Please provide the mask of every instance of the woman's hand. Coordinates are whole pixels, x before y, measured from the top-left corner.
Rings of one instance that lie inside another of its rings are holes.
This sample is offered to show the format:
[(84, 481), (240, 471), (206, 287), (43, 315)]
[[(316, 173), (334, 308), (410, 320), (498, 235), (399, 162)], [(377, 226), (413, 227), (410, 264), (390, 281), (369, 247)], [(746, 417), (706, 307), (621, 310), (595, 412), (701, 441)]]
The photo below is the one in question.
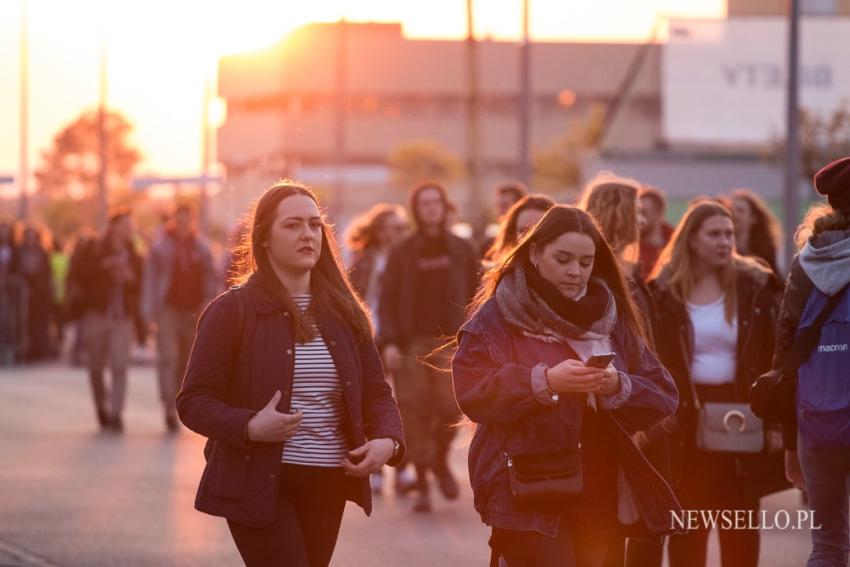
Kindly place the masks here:
[(801, 491), (805, 491), (805, 481), (802, 472), (797, 451), (785, 450), (785, 472), (787, 480), (795, 487)]
[(612, 364), (602, 371), (603, 375), (596, 393), (602, 395), (614, 395), (620, 390), (620, 380), (619, 373)]
[(389, 438), (382, 438), (369, 441), (363, 445), (353, 450), (348, 452), (348, 457), (341, 462), (347, 476), (362, 477), (366, 477), (370, 474), (379, 471), (383, 465), (387, 463), (392, 457), (395, 445), (394, 441)]
[(547, 371), (549, 386), (552, 391), (559, 393), (593, 393), (598, 392), (603, 379), (604, 370), (585, 366), (580, 360), (567, 359)]
[(281, 393), (278, 389), (265, 407), (252, 417), (248, 424), (248, 436), (250, 441), (271, 442), (282, 442), (293, 436), (297, 431), (303, 416), (299, 409), (293, 414), (280, 413), (275, 409), (281, 398)]

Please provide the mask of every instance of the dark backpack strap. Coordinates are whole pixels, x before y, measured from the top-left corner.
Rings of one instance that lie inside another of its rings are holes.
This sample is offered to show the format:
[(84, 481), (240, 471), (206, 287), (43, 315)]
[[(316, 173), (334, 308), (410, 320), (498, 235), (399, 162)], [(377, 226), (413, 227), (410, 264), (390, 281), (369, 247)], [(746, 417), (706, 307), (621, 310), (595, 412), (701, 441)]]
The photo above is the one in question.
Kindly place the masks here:
[(794, 342), (791, 354), (783, 368), (783, 375), (786, 379), (795, 377), (798, 369), (809, 357), (819, 341), (821, 330), (826, 320), (841, 300), (848, 288), (848, 284), (834, 295), (830, 297), (810, 327), (807, 328)]

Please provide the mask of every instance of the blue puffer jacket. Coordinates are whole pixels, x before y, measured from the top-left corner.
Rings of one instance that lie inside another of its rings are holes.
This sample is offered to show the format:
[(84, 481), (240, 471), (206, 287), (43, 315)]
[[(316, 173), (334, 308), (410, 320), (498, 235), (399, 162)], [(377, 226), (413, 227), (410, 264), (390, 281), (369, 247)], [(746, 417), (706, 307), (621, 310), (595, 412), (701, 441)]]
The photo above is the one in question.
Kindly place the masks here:
[[(476, 509), (486, 524), (502, 529), (533, 530), (551, 536), (557, 535), (560, 520), (556, 512), (519, 510), (510, 495), (507, 455), (575, 449), (581, 439), (582, 416), (586, 397), (582, 395), (561, 395), (556, 405), (542, 402), (534, 376), (544, 366), (553, 367), (566, 358), (579, 358), (567, 344), (547, 342), (526, 335), (506, 321), (495, 299), (490, 299), (458, 334), (459, 346), (452, 363), (454, 389), (460, 408), (477, 426), (469, 451), (469, 468)], [(662, 419), (675, 413), (678, 401), (677, 389), (670, 375), (642, 340), (630, 333), (622, 321), (618, 321), (611, 336), (612, 347), (617, 354), (613, 364), (621, 373), (622, 392), (615, 399), (600, 400), (600, 413), (611, 429), (617, 460), (625, 472), (645, 527), (654, 534), (672, 533), (671, 510), (682, 509), (670, 488), (630, 439), (630, 433), (648, 428)], [(593, 471), (584, 470), (584, 476), (592, 475)]]

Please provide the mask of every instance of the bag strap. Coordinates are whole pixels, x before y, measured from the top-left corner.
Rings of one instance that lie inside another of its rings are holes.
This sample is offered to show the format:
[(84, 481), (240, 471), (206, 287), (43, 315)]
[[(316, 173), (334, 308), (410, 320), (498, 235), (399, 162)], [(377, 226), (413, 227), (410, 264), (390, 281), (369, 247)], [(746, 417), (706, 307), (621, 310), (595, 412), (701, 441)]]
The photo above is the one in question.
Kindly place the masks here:
[(830, 297), (811, 326), (806, 329), (795, 341), (790, 355), (782, 369), (782, 380), (788, 377), (795, 376), (797, 370), (809, 357), (820, 339), (820, 332), (826, 320), (838, 304), (850, 285), (848, 284), (843, 287), (839, 292)]

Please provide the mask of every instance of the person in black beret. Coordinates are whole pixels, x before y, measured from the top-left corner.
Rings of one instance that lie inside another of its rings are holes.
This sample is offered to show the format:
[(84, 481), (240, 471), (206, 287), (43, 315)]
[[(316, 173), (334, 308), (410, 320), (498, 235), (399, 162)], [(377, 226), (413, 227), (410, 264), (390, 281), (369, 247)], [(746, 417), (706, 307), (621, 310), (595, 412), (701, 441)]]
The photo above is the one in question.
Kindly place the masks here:
[[(810, 234), (792, 262), (779, 315), (773, 369), (782, 368), (792, 351), (792, 345), (809, 299), (817, 294), (830, 297), (842, 292), (850, 281), (850, 157), (845, 157), (827, 165), (814, 175), (814, 187), (819, 194), (826, 196), (829, 206), (813, 206), (798, 230), (797, 234)], [(850, 443), (844, 442), (841, 446), (812, 449), (817, 440), (806, 434), (812, 431), (812, 417), (808, 411), (802, 418), (799, 432), (796, 416), (782, 426), (786, 452), (785, 456), (786, 476), (797, 488), (807, 490), (814, 521), (821, 529), (811, 530), (813, 546), (808, 565), (848, 565), (848, 488), (850, 484)], [(846, 392), (847, 372), (823, 376), (824, 379), (845, 381), (833, 383), (828, 395), (832, 400), (847, 399), (836, 395), (838, 388)], [(819, 390), (816, 384), (821, 377), (810, 373), (798, 379), (807, 381), (805, 391)], [(846, 312), (847, 290), (844, 297), (833, 313), (833, 318)], [(850, 426), (846, 417), (835, 422), (836, 430), (847, 431)], [(841, 416), (849, 416), (850, 408), (840, 408)]]

